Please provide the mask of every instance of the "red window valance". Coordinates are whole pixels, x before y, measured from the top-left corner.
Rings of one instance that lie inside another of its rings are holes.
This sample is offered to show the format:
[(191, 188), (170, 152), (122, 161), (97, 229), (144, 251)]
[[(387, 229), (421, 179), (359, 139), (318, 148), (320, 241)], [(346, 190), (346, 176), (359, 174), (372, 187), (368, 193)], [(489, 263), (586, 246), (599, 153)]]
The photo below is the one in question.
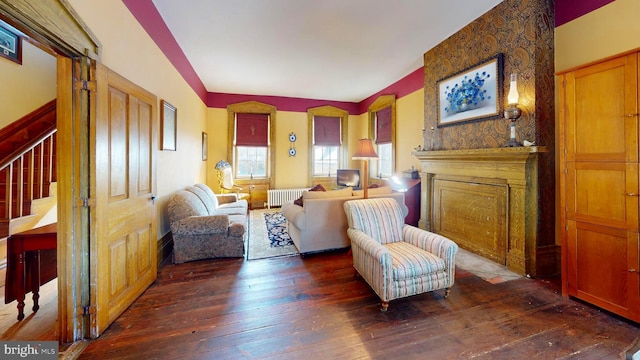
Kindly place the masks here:
[(268, 146), (269, 114), (240, 113), (236, 113), (236, 146)]
[(314, 145), (329, 146), (341, 146), (341, 117), (319, 116), (314, 116), (313, 132), (314, 138)]
[(386, 107), (376, 112), (376, 144), (383, 144), (392, 142), (392, 120), (391, 107)]

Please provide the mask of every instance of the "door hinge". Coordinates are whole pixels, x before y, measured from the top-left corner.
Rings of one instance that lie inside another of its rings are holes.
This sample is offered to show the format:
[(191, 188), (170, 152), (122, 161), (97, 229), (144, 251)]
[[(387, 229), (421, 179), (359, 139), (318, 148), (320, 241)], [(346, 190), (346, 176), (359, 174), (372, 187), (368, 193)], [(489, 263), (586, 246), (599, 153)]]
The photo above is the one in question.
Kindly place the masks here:
[(96, 313), (96, 307), (94, 306), (83, 306), (85, 307), (81, 307), (80, 310), (81, 315), (85, 316), (90, 315), (95, 315)]
[(93, 199), (89, 198), (79, 198), (76, 202), (76, 206), (81, 207), (90, 207), (95, 205), (95, 201)]
[(96, 88), (96, 85), (95, 81), (81, 80), (77, 80), (76, 83), (76, 89), (78, 89), (88, 91), (95, 92)]

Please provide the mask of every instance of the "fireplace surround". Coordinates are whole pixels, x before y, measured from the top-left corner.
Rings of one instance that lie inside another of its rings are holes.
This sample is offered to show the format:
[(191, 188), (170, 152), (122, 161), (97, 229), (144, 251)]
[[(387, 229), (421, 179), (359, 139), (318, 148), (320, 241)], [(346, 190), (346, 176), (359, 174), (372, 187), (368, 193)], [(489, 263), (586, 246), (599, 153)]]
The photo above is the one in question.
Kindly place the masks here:
[(533, 146), (529, 147), (418, 151), (412, 153), (421, 163), (422, 188), (419, 227), (448, 237), (457, 243), (460, 247), (504, 265), (510, 270), (523, 275), (536, 276), (539, 251), (537, 244), (539, 207), (538, 170), (538, 155), (547, 151), (546, 147)]

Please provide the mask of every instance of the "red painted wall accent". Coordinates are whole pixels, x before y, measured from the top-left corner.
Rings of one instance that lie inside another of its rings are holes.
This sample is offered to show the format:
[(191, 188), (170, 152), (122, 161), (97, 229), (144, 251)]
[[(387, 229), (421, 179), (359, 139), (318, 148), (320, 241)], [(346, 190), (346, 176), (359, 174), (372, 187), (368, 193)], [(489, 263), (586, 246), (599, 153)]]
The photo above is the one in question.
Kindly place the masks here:
[(555, 27), (560, 26), (579, 17), (584, 15), (601, 7), (614, 1), (615, 0), (578, 0), (580, 1), (572, 0), (555, 0)]
[(420, 67), (396, 82), (374, 94), (363, 100), (358, 104), (359, 108), (358, 114), (366, 113), (370, 105), (381, 95), (395, 95), (397, 100), (424, 87), (424, 67)]
[(122, 0), (129, 10), (150, 36), (173, 65), (192, 88), (197, 95), (206, 103), (207, 91), (201, 80), (187, 59), (180, 47), (164, 22), (152, 1), (153, 0)]
[(207, 96), (206, 106), (213, 108), (225, 108), (230, 104), (234, 104), (249, 101), (256, 101), (268, 104), (276, 107), (278, 111), (306, 112), (310, 108), (329, 105), (347, 111), (352, 115), (357, 114), (358, 108), (358, 104), (354, 102), (345, 102), (325, 100), (319, 100), (277, 96), (233, 94), (209, 92)]
[(326, 100), (321, 100), (287, 97), (216, 93), (208, 92), (171, 33), (151, 0), (122, 0), (129, 10), (163, 52), (176, 69), (208, 107), (225, 108), (230, 104), (248, 101), (259, 101), (276, 107), (282, 111), (306, 112), (308, 108), (330, 105), (348, 111), (352, 116), (368, 112), (368, 107), (378, 96), (395, 94), (399, 98), (422, 88), (423, 84), (423, 68), (421, 67), (397, 82), (358, 103)]

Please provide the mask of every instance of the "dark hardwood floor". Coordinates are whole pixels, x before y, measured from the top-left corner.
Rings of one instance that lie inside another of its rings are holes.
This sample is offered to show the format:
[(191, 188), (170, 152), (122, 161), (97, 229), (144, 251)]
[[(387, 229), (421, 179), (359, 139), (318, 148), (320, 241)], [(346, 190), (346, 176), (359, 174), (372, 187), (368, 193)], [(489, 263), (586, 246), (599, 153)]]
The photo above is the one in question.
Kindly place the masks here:
[(640, 326), (580, 302), (560, 297), (558, 281), (543, 281), (524, 278), (493, 284), (459, 268), (450, 297), (444, 300), (442, 291), (392, 301), (388, 312), (381, 314), (379, 300), (361, 277), (355, 276), (348, 253), (331, 253), (302, 258), (298, 256), (248, 261), (241, 259), (217, 259), (162, 267), (156, 282), (96, 340), (91, 341), (79, 358), (86, 359), (400, 359), (618, 359), (640, 334)]

